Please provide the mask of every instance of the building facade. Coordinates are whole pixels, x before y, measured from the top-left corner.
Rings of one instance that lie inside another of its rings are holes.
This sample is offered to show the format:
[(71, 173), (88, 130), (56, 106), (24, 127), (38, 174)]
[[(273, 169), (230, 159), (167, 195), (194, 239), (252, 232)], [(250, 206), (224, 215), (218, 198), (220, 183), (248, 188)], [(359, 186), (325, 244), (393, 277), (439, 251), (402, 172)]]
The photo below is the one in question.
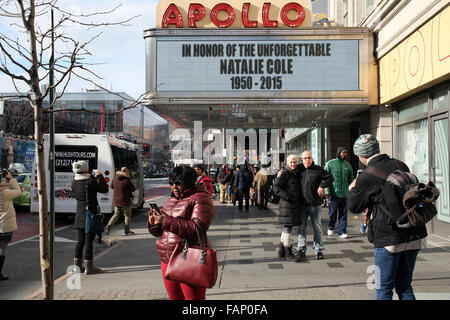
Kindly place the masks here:
[[(94, 89), (83, 92), (68, 92), (63, 94), (54, 107), (55, 111), (55, 133), (75, 133), (108, 134), (140, 145), (143, 157), (144, 167), (147, 171), (161, 169), (168, 163), (168, 122), (160, 117), (150, 110), (141, 106), (129, 108), (135, 99), (124, 93), (112, 93)], [(4, 110), (0, 125), (3, 132), (20, 136), (30, 136), (34, 134), (33, 111), (27, 100), (9, 99), (4, 101)], [(48, 132), (48, 115), (44, 122), (44, 132)], [(4, 97), (13, 95), (5, 93)], [(144, 151), (144, 144), (148, 147)]]
[(449, 133), (449, 128), (450, 52), (450, 10), (448, 1), (416, 0), (398, 1), (394, 0), (366, 1), (365, 11), (361, 6), (362, 1), (330, 0), (330, 15), (338, 22), (351, 27), (356, 26), (367, 27), (375, 32), (375, 51), (379, 72), (379, 80), (380, 104), (371, 110), (370, 124), (371, 130), (383, 143), (382, 151), (404, 161), (422, 182), (433, 181), (440, 189), (440, 196), (437, 201), (438, 215), (430, 224), (429, 229), (434, 235), (450, 240)]

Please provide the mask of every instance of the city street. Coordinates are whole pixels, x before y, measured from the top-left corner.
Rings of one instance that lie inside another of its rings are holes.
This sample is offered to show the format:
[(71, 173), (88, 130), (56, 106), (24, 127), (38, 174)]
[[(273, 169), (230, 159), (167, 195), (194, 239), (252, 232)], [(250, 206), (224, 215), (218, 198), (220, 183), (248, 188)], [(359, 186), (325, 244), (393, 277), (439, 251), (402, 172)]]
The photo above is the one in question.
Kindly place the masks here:
[[(22, 299), (33, 292), (39, 289), (41, 285), (41, 277), (39, 261), (39, 220), (38, 215), (18, 210), (17, 215), (17, 219), (18, 229), (14, 232), (12, 241), (7, 250), (7, 258), (4, 269), (4, 273), (9, 275), (10, 280), (0, 282), (0, 299)], [(73, 217), (58, 217), (58, 214), (55, 219), (55, 258), (54, 269), (55, 279), (66, 274), (66, 269), (73, 259), (73, 252), (77, 237), (76, 231), (73, 227)], [(163, 195), (167, 195), (169, 191), (168, 183), (168, 178), (151, 178), (145, 180), (146, 200), (156, 200)], [(97, 255), (110, 247), (111, 243), (105, 244), (94, 244), (94, 255)], [(140, 215), (148, 209), (143, 210), (134, 210), (133, 217)], [(112, 230), (116, 229), (122, 231), (121, 227), (117, 226)]]
[[(276, 255), (281, 229), (277, 222), (278, 205), (269, 204), (270, 210), (261, 210), (251, 207), (249, 212), (238, 212), (237, 207), (220, 204), (216, 201), (216, 215), (207, 236), (218, 251), (219, 267), (219, 276), (215, 287), (207, 291), (207, 299), (214, 300), (373, 300), (375, 293), (373, 289), (373, 247), (359, 231), (362, 215), (349, 215), (349, 238), (344, 240), (334, 236), (324, 236), (325, 260), (315, 260), (310, 247), (312, 230), (308, 224), (308, 247), (307, 260), (299, 263), (281, 261)], [(57, 230), (55, 273), (55, 300), (117, 300), (168, 299), (162, 280), (155, 240), (147, 231), (145, 209), (133, 215), (132, 228), (137, 234), (131, 237), (122, 236), (122, 224), (113, 227), (110, 237), (104, 237), (112, 246), (94, 245), (95, 264), (104, 269), (105, 273), (89, 276), (81, 275), (79, 288), (74, 288), (66, 269), (72, 262), (76, 233), (70, 226)], [(450, 247), (447, 241), (429, 236), (418, 258), (413, 284), (418, 299), (450, 299), (449, 255)], [(26, 241), (10, 247), (5, 272), (11, 279), (0, 283), (0, 299), (41, 299), (37, 241)], [(322, 226), (326, 228), (328, 209), (322, 208)], [(167, 197), (156, 198), (157, 205), (162, 205)]]

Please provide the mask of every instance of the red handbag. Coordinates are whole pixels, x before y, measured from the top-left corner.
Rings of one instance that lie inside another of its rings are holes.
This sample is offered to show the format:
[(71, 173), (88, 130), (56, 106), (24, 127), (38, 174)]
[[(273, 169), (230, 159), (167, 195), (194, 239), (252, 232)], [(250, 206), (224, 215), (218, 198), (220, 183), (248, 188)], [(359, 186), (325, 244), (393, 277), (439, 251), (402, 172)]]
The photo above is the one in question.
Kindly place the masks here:
[(216, 250), (208, 248), (206, 234), (205, 232), (205, 245), (202, 241), (196, 224), (194, 223), (195, 228), (199, 241), (199, 245), (189, 245), (189, 241), (185, 239), (184, 243), (178, 243), (175, 248), (169, 260), (165, 276), (165, 278), (169, 280), (183, 283), (192, 286), (198, 286), (208, 288), (212, 288), (216, 282), (218, 274), (218, 267)]

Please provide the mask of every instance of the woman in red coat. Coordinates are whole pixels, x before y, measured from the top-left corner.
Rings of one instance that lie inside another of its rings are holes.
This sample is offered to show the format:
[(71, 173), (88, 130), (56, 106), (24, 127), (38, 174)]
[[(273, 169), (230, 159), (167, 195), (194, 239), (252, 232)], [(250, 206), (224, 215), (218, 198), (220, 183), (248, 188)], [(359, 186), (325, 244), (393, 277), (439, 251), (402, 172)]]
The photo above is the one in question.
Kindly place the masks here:
[(184, 243), (184, 239), (188, 239), (191, 242), (197, 243), (198, 239), (194, 224), (196, 225), (201, 235), (205, 234), (209, 227), (214, 217), (215, 209), (209, 194), (204, 184), (196, 184), (197, 178), (197, 174), (193, 168), (185, 166), (179, 166), (174, 168), (169, 177), (169, 183), (171, 187), (172, 194), (161, 210), (160, 215), (152, 208), (148, 220), (148, 228), (150, 233), (158, 238), (156, 245), (160, 256), (163, 279), (166, 289), (171, 300), (205, 300), (206, 288), (190, 286), (186, 284), (176, 282), (165, 279), (165, 274), (170, 257), (178, 242)]
[(197, 182), (198, 184), (202, 184), (203, 183), (206, 187), (211, 197), (212, 197), (213, 193), (213, 180), (204, 172), (204, 168), (203, 165), (199, 164), (195, 165), (193, 167), (196, 172), (197, 176)]

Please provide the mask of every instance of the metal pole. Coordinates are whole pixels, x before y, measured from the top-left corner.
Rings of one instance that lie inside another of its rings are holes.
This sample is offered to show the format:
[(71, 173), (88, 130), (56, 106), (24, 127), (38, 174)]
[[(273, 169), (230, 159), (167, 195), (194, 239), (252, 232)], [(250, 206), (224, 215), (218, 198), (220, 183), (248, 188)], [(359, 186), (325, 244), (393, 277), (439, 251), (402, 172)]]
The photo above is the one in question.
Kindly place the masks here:
[[(50, 98), (50, 102), (49, 129), (49, 141), (50, 145), (49, 156), (50, 188), (49, 196), (50, 202), (49, 232), (50, 240), (50, 251), (49, 260), (50, 264), (51, 288), (53, 288), (54, 284), (54, 248), (55, 240), (54, 242), (55, 234), (55, 195), (54, 176), (55, 172), (54, 133), (55, 130), (54, 125), (54, 117), (53, 113), (54, 89), (53, 87), (54, 83), (54, 19), (53, 9), (51, 9), (51, 20), (52, 36), (50, 64), (50, 71), (49, 78), (50, 92), (49, 90)], [(53, 289), (50, 291), (53, 292)]]

